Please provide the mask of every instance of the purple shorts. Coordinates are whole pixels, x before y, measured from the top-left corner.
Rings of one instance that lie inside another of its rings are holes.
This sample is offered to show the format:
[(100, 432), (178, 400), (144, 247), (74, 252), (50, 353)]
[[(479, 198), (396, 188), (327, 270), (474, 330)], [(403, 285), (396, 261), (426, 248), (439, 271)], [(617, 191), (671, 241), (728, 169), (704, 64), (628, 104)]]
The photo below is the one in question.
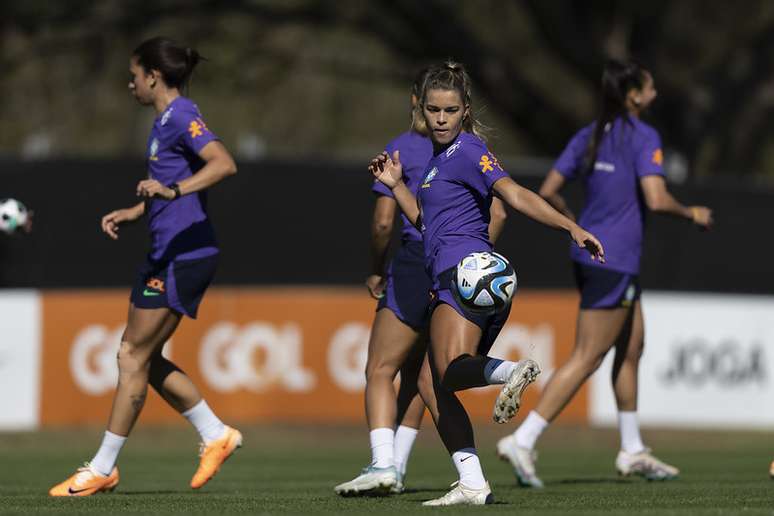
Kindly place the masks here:
[(580, 309), (603, 309), (626, 308), (631, 307), (641, 296), (641, 291), (638, 275), (607, 269), (603, 266), (591, 266), (574, 261), (574, 269), (577, 286), (581, 296)]
[(130, 299), (136, 308), (145, 309), (168, 308), (194, 319), (203, 296), (214, 276), (218, 260), (218, 253), (207, 257), (188, 260), (180, 260), (168, 262), (157, 262), (150, 259), (140, 268), (131, 293)]
[(510, 303), (500, 312), (491, 315), (487, 315), (470, 312), (458, 303), (451, 291), (452, 275), (453, 269), (449, 269), (440, 275), (439, 282), (441, 286), (447, 285), (451, 288), (443, 288), (435, 292), (433, 302), (431, 308), (431, 313), (439, 304), (444, 303), (450, 306), (463, 317), (469, 321), (477, 325), (482, 331), (482, 335), (477, 350), (477, 354), (482, 355), (487, 355), (508, 319), (511, 309)]
[(424, 258), (424, 251), (422, 242), (404, 241), (388, 267), (385, 294), (378, 302), (377, 311), (386, 308), (390, 310), (405, 324), (418, 331), (425, 327), (429, 320), (429, 308), (431, 300), (430, 294), (432, 283), (425, 269)]

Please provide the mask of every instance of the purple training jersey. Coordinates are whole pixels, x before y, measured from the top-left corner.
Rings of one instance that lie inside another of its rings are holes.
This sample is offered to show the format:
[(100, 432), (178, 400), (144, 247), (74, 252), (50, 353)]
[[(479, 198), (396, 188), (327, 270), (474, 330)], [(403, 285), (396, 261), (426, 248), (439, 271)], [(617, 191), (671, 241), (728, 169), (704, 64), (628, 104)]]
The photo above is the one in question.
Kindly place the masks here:
[[(163, 113), (155, 120), (148, 142), (148, 176), (166, 186), (188, 178), (204, 166), (205, 162), (200, 158), (199, 153), (206, 144), (218, 138), (207, 129), (197, 106), (189, 99), (181, 96), (174, 99)], [(156, 198), (150, 199), (145, 206), (151, 235), (151, 247), (150, 258), (157, 261), (165, 260), (202, 258), (218, 252), (214, 232), (207, 215), (205, 190), (170, 200)]]
[[(386, 146), (385, 150), (391, 157), (395, 150), (399, 150), (403, 173), (403, 181), (412, 193), (416, 196), (425, 172), (426, 165), (432, 157), (432, 142), (426, 137), (414, 131), (409, 131), (402, 134), (393, 140)], [(402, 241), (422, 242), (422, 235), (403, 213), (401, 213), (402, 227)], [(375, 194), (394, 198), (392, 191), (377, 179), (374, 183), (372, 190)]]
[(489, 151), (481, 139), (469, 133), (462, 132), (454, 143), (432, 158), (427, 165), (425, 177), (419, 189), (418, 198), (422, 219), (426, 266), (434, 281), (434, 288), (439, 288), (439, 277), (442, 272), (456, 265), (467, 254), (478, 251), (491, 251), (493, 247), (489, 239), (490, 208), (492, 200), (492, 189), (495, 182), (508, 176), (497, 160)]
[[(663, 175), (662, 164), (663, 159), (660, 138), (656, 130), (635, 117), (620, 117), (607, 127), (600, 143), (593, 169), (583, 171), (595, 123), (583, 128), (574, 136), (556, 162), (554, 168), (569, 181), (579, 177), (583, 180), (586, 192), (585, 204), (579, 219), (579, 224), (598, 238), (605, 248), (606, 268), (631, 274), (639, 274), (645, 215), (645, 207), (639, 183), (640, 178), (650, 175)], [(599, 266), (586, 251), (572, 244), (570, 257), (576, 262)]]

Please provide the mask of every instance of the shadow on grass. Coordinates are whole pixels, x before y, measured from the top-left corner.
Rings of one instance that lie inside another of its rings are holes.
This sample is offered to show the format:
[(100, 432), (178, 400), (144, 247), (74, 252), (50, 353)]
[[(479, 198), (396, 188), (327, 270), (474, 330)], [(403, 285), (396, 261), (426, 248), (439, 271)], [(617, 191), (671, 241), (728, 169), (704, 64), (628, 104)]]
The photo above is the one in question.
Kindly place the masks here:
[(605, 477), (607, 478), (578, 478), (557, 480), (557, 481), (546, 482), (546, 486), (549, 487), (553, 485), (564, 485), (587, 484), (619, 484), (617, 485), (625, 484), (634, 485), (638, 483), (629, 479)]
[(190, 490), (140, 490), (136, 491), (124, 491), (112, 493), (111, 492), (110, 497), (132, 496), (143, 495), (191, 495), (198, 494)]

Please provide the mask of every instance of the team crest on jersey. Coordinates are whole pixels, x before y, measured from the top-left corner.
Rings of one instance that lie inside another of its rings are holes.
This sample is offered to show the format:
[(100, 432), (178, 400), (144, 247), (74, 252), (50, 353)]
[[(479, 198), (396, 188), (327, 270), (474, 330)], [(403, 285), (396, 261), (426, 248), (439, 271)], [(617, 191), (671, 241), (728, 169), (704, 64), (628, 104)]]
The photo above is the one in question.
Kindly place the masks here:
[(463, 143), (459, 140), (456, 142), (448, 148), (446, 152), (446, 156), (447, 158), (451, 156), (462, 144)]
[(157, 161), (158, 159), (157, 154), (159, 146), (159, 140), (156, 138), (154, 138), (151, 143), (149, 151), (150, 152), (149, 159), (149, 160), (153, 161)]
[(482, 155), (479, 162), (479, 166), (481, 167), (481, 172), (485, 173), (489, 171), (493, 171), (495, 167), (502, 170), (502, 168), (499, 163), (499, 161), (490, 151), (489, 153)]
[(422, 188), (429, 188), (431, 182), (434, 178), (437, 175), (438, 171), (437, 167), (433, 167), (426, 176), (421, 187)]
[(163, 115), (160, 122), (161, 126), (165, 126), (169, 119), (172, 113), (174, 107), (170, 107)]

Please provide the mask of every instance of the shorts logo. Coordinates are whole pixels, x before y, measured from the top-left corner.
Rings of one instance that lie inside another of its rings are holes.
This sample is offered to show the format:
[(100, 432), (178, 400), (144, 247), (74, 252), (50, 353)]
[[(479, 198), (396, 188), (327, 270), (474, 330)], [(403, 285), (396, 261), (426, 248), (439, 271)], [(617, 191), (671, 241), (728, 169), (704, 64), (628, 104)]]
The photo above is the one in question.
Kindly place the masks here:
[(663, 154), (662, 149), (659, 148), (654, 151), (651, 159), (653, 164), (655, 164), (661, 166), (663, 163)]
[(627, 307), (631, 306), (633, 301), (636, 294), (636, 288), (634, 284), (630, 284), (627, 289), (625, 293), (625, 297), (622, 302), (622, 306)]
[(164, 281), (158, 278), (152, 278), (146, 283), (146, 287), (143, 292), (143, 295), (147, 297), (156, 296), (160, 295), (165, 292), (165, 285)]
[(425, 178), (421, 187), (424, 188), (429, 188), (431, 182), (434, 178), (437, 175), (438, 171), (437, 167), (433, 167), (430, 171)]

